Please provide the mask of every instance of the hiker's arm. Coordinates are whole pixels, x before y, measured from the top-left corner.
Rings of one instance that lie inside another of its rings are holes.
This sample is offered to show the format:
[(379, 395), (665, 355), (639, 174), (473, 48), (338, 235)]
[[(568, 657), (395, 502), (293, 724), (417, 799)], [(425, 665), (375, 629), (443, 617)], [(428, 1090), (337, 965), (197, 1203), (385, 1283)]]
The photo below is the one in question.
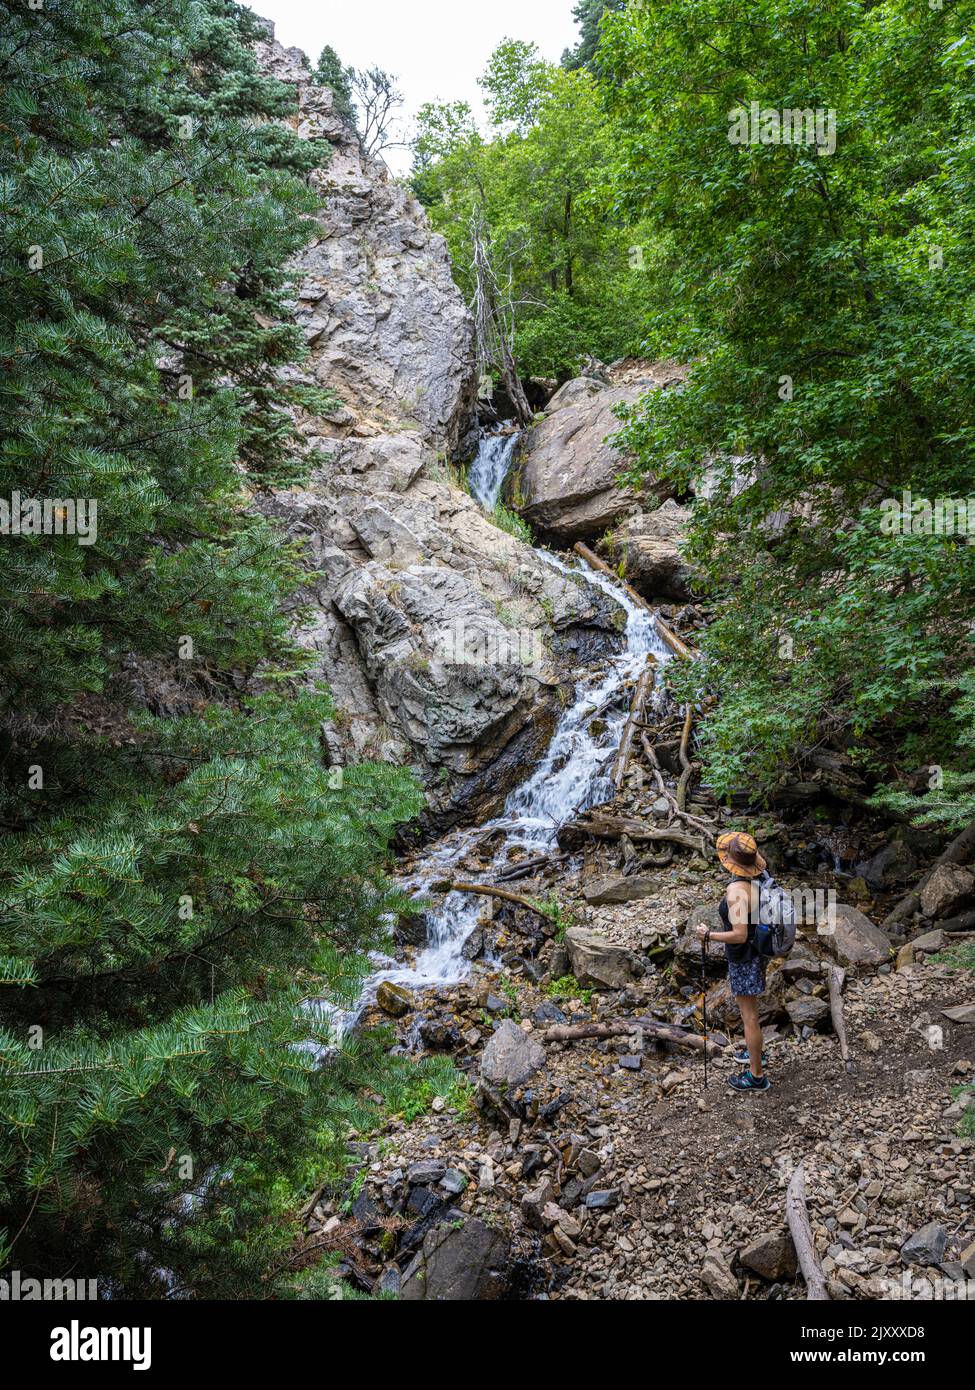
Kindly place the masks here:
[(750, 901), (749, 889), (747, 885), (734, 883), (728, 891), (728, 906), (732, 929), (728, 931), (710, 931), (702, 923), (697, 929), (700, 936), (719, 943), (742, 944), (748, 939), (748, 932)]

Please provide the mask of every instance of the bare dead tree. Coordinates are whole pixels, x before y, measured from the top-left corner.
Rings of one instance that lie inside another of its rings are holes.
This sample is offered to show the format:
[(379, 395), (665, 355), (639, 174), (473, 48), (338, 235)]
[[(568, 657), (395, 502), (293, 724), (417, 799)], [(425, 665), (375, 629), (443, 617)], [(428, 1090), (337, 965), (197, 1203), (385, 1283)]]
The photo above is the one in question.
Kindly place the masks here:
[(472, 251), (471, 271), (474, 288), (473, 314), (475, 321), (476, 347), (479, 371), (482, 377), (497, 370), (515, 410), (519, 423), (526, 426), (531, 422), (533, 415), (516, 367), (513, 352), (515, 305), (513, 294), (513, 275), (510, 267), (503, 283), (499, 280), (493, 261), (489, 234), (481, 208), (475, 208), (471, 216), (470, 228)]
[(392, 129), (405, 100), (397, 85), (397, 78), (377, 67), (360, 70), (350, 70), (349, 76), (352, 95), (358, 109), (360, 120), (360, 137), (366, 153), (372, 156), (379, 155), (383, 150), (403, 143), (392, 139)]

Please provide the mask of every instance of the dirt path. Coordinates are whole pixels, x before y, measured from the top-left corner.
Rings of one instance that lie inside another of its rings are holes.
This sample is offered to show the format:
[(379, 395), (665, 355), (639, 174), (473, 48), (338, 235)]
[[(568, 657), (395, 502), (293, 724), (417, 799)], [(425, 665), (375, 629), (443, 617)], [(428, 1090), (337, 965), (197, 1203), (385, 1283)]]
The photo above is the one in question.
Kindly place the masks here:
[[(835, 1297), (892, 1297), (884, 1279), (897, 1285), (907, 1270), (898, 1253), (906, 1237), (932, 1221), (942, 1224), (949, 1234), (945, 1263), (971, 1245), (975, 1232), (971, 1203), (973, 1140), (956, 1136), (957, 1119), (944, 1119), (955, 1087), (971, 1076), (973, 1029), (941, 1018), (940, 1009), (972, 999), (972, 975), (931, 964), (849, 982), (846, 1007), (855, 1065), (848, 1076), (831, 1033), (815, 1034), (804, 1042), (776, 1040), (769, 1043), (771, 1091), (742, 1097), (726, 1086), (731, 1063), (717, 1064), (706, 1093), (699, 1061), (678, 1066), (684, 1077), (662, 1098), (654, 1074), (641, 1075), (642, 1093), (635, 1090), (613, 1127), (614, 1164), (611, 1176), (626, 1196), (621, 1208), (598, 1223), (590, 1251), (584, 1249), (562, 1297), (609, 1299), (707, 1298), (714, 1296), (701, 1280), (708, 1254), (732, 1267), (742, 1294), (804, 1297), (804, 1289), (788, 1276), (768, 1281), (735, 1263), (739, 1252), (759, 1237), (782, 1234), (784, 1189), (797, 1162), (804, 1161), (814, 1230)], [(925, 1016), (943, 1029), (943, 1048), (933, 1051), (922, 1031)]]

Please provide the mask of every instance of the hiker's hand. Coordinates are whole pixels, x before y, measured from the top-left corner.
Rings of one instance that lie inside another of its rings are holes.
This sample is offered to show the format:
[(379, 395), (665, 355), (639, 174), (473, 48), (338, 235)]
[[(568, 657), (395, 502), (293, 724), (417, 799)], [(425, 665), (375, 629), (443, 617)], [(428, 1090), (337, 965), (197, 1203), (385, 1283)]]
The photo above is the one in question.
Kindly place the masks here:
[(710, 934), (710, 928), (703, 923), (698, 923), (695, 929), (698, 936), (702, 941), (706, 941)]

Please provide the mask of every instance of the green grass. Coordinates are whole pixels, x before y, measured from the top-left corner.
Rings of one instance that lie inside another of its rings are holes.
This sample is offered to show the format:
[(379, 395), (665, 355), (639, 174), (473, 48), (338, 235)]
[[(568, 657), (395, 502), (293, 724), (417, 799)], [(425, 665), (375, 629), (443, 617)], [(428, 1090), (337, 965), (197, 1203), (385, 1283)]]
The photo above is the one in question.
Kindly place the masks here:
[(571, 974), (552, 981), (545, 988), (545, 992), (549, 997), (560, 998), (572, 998), (580, 1000), (585, 1006), (589, 1006), (593, 991), (588, 988), (583, 988)]
[(975, 970), (975, 941), (962, 943), (957, 943), (934, 957), (936, 962), (957, 970)]
[(534, 545), (534, 538), (530, 526), (521, 517), (498, 501), (491, 514), (491, 518), (494, 524), (500, 529), (529, 545)]

